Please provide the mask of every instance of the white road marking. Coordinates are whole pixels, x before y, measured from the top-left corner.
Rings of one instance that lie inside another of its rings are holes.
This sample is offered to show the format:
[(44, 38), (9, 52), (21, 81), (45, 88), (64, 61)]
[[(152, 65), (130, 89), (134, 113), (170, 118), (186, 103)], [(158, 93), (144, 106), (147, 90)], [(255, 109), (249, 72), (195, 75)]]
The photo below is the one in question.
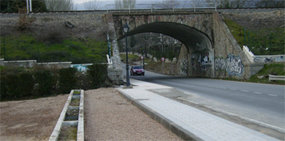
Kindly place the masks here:
[(255, 90), (254, 94), (263, 94), (260, 92), (256, 92)]
[(238, 89), (232, 88), (223, 87), (223, 89), (234, 91), (236, 91)]
[(273, 94), (267, 94), (270, 96), (277, 96), (279, 95)]
[(247, 90), (240, 90), (243, 92), (250, 92)]

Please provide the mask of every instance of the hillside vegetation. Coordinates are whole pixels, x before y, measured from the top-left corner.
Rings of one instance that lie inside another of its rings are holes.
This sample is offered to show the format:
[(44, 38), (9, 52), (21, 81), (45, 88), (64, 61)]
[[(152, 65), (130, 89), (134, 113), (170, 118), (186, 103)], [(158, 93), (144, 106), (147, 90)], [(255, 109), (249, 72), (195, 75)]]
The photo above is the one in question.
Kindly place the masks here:
[(251, 51), (256, 55), (270, 55), (285, 54), (284, 46), (285, 44), (285, 27), (272, 27), (268, 28), (266, 27), (262, 27), (262, 29), (256, 30), (251, 29), (247, 29), (236, 22), (228, 18), (225, 18), (225, 22), (229, 28), (231, 32), (239, 44), (241, 46), (245, 45), (248, 46)]
[(283, 84), (284, 86), (285, 82), (285, 81), (274, 81), (270, 82), (268, 76), (269, 78), (269, 74), (274, 75), (283, 75), (284, 77), (285, 73), (285, 64), (283, 63), (277, 63), (273, 64), (265, 64), (263, 69), (262, 69), (256, 74), (252, 76), (249, 80), (249, 81), (253, 82), (266, 83), (270, 83)]
[(27, 34), (22, 34), (18, 35), (1, 36), (1, 47), (0, 58), (5, 58), (5, 60), (26, 60), (31, 59), (38, 60), (38, 62), (44, 62), (67, 61), (71, 61), (74, 63), (99, 63), (106, 62), (107, 47), (107, 43), (103, 41), (97, 41), (94, 39), (87, 39), (83, 41), (78, 39), (72, 38), (66, 38), (61, 40), (55, 41), (47, 40), (49, 41), (42, 41), (36, 38), (35, 36)]

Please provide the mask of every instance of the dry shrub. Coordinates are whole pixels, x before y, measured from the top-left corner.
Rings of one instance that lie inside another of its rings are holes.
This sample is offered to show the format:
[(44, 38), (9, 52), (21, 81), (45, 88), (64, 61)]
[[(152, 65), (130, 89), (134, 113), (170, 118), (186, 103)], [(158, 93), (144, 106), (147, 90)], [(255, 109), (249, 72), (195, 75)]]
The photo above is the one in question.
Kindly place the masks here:
[(60, 43), (64, 41), (64, 39), (66, 39), (70, 33), (63, 29), (64, 28), (53, 26), (47, 26), (46, 28), (42, 29), (41, 30), (41, 31), (37, 33), (37, 39), (43, 42), (51, 44), (58, 43)]
[(21, 31), (28, 29), (29, 27), (36, 19), (32, 17), (28, 17), (27, 13), (26, 15), (26, 10), (24, 9), (19, 9), (19, 18), (18, 29)]

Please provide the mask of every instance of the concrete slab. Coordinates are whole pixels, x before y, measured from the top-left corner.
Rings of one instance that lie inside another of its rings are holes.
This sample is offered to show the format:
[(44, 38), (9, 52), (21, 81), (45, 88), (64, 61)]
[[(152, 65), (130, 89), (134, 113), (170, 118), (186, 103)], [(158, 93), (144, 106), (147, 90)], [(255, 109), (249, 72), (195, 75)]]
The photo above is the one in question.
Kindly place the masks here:
[(274, 141), (278, 140), (274, 138), (248, 128), (226, 120), (184, 104), (178, 102), (151, 92), (151, 90), (167, 88), (171, 88), (170, 87), (136, 80), (132, 80), (132, 84), (135, 85), (132, 89), (128, 89), (118, 88), (119, 91), (126, 97), (131, 100), (140, 108), (144, 111), (149, 114), (178, 135), (185, 139), (212, 141), (214, 140), (221, 141)]

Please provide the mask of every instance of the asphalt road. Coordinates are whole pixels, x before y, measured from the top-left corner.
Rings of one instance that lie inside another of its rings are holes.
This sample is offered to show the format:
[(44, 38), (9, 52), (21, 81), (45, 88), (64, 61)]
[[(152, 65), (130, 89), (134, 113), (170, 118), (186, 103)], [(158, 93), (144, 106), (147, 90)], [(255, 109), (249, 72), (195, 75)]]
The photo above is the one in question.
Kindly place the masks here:
[(284, 95), (285, 87), (278, 85), (262, 84), (241, 82), (221, 80), (210, 79), (192, 78), (185, 78), (173, 77), (150, 72), (147, 71), (145, 76), (132, 76), (131, 78), (137, 79), (154, 83), (170, 86), (182, 91), (186, 94), (190, 95), (192, 102), (198, 103), (209, 107), (247, 119), (260, 123), (279, 130), (285, 131), (285, 111), (284, 113), (285, 105)]

